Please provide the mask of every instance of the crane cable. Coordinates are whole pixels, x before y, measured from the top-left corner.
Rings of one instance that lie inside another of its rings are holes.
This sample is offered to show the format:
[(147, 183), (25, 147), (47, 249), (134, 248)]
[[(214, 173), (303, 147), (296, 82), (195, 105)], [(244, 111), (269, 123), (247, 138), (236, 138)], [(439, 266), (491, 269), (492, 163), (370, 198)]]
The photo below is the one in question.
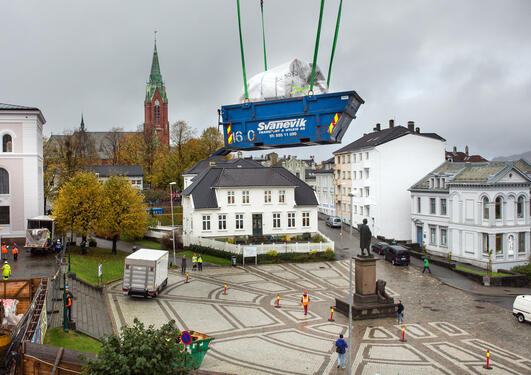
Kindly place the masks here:
[(314, 53), (311, 80), (309, 94), (313, 94), (313, 90), (316, 67), (319, 45), (320, 35), (321, 30), (322, 20), (324, 5), (325, 0), (321, 0), (320, 11), (318, 26), (316, 39)]
[(240, 8), (240, 4), (239, 0), (236, 0), (237, 2), (238, 23), (239, 31), (240, 46), (241, 52), (242, 67), (244, 86), (245, 98), (248, 102), (248, 94), (247, 83), (246, 74), (245, 63), (244, 54), (243, 43), (241, 27)]
[(266, 50), (265, 34), (264, 21), (264, 17), (263, 0), (260, 0), (261, 13), (262, 25), (262, 31), (263, 43), (264, 59), (264, 63), (265, 71), (267, 71), (267, 67)]
[(339, 29), (341, 16), (342, 6), (343, 0), (340, 0), (336, 24), (334, 39), (333, 44), (330, 60), (329, 68), (328, 72), (327, 85), (329, 88), (333, 60), (335, 52)]

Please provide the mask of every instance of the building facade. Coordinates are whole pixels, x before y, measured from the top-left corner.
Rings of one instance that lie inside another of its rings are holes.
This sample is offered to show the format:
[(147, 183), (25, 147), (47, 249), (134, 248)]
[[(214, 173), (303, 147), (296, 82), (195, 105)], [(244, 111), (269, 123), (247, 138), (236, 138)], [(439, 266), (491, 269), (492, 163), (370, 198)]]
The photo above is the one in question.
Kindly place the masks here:
[(486, 268), (491, 260), (493, 270), (510, 268), (516, 265), (527, 264), (530, 254), (530, 230), (531, 226), (530, 209), (531, 166), (524, 159), (517, 162), (489, 162), (481, 163), (445, 162), (410, 188), (411, 196), (411, 218), (410, 225), (411, 235), (415, 242), (425, 246), (428, 252), (445, 256), (450, 253), (452, 258)]
[(2, 238), (9, 237), (25, 237), (26, 219), (44, 214), (43, 167), (43, 127), (45, 120), (40, 110), (36, 108), (5, 104), (0, 104), (0, 139), (2, 140), (0, 156), (0, 234)]
[(143, 190), (144, 188), (143, 182), (144, 172), (142, 166), (138, 165), (119, 165), (115, 166), (107, 165), (88, 166), (87, 170), (94, 173), (98, 176), (99, 181), (104, 182), (112, 176), (118, 176), (123, 177), (129, 181), (133, 187), (139, 190)]
[(411, 240), (410, 221), (409, 187), (427, 173), (445, 160), (445, 139), (434, 133), (421, 133), (419, 127), (415, 128), (414, 122), (408, 122), (408, 127), (394, 126), (394, 120), (390, 120), (388, 128), (382, 129), (378, 123), (373, 131), (335, 152), (336, 213), (345, 223), (350, 223), (350, 214), (355, 227), (365, 219), (367, 219), (373, 235), (398, 240)]
[(319, 204), (318, 208), (319, 212), (329, 216), (336, 216), (335, 197), (334, 170), (334, 157), (328, 160), (323, 162), (321, 168), (314, 171), (316, 178), (316, 182), (315, 189)]

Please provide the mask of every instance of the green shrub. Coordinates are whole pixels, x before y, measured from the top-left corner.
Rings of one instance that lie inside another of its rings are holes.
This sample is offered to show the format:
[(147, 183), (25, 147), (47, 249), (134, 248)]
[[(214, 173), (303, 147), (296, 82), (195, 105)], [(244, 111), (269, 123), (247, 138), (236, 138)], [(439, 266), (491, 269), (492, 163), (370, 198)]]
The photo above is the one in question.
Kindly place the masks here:
[(526, 264), (528, 265), (516, 266), (510, 269), (512, 270), (510, 271), (515, 272), (521, 274), (527, 275), (528, 281), (529, 282), (531, 282), (531, 263)]
[(322, 236), (319, 234), (315, 234), (315, 235), (311, 237), (311, 242), (313, 243), (326, 242), (326, 239)]
[(278, 254), (276, 250), (273, 250), (269, 251), (265, 254), (272, 256), (272, 257), (276, 257)]
[(446, 258), (447, 256), (447, 261), (451, 262), (452, 260), (452, 252), (450, 252), (452, 251), (448, 252)]
[(333, 249), (329, 247), (329, 248), (326, 249), (324, 253), (324, 259), (329, 260), (333, 259), (334, 257), (334, 253)]

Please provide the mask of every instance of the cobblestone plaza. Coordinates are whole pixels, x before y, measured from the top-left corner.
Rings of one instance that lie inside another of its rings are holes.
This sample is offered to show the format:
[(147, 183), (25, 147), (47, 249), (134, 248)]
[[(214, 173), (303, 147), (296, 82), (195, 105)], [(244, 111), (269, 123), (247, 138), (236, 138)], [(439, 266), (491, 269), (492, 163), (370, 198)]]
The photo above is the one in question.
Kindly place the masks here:
[[(135, 317), (148, 324), (158, 326), (174, 318), (179, 328), (195, 330), (215, 337), (201, 369), (237, 374), (341, 374), (347, 371), (336, 368), (337, 360), (334, 343), (341, 332), (348, 341), (348, 318), (334, 313), (335, 322), (329, 322), (330, 306), (334, 304), (334, 297), (348, 294), (348, 260), (333, 262), (247, 266), (243, 268), (215, 267), (191, 273), (191, 282), (186, 284), (182, 274), (171, 270), (168, 287), (155, 299), (130, 298), (122, 295), (120, 281), (108, 287), (106, 297), (115, 330), (122, 325), (131, 323)], [(386, 280), (388, 293), (405, 304), (404, 325), (397, 326), (394, 318), (354, 321), (352, 361), (354, 374), (531, 374), (531, 324), (517, 324), (510, 311), (448, 286), (413, 267), (396, 267), (377, 261), (377, 278)], [(300, 302), (303, 290), (308, 290), (311, 300), (308, 315), (304, 315)], [(484, 370), (486, 349), (490, 349), (493, 371)], [(407, 342), (399, 342), (404, 326)], [(275, 308), (277, 294), (280, 294), (280, 308)], [(224, 283), (228, 283), (227, 295), (223, 293)]]

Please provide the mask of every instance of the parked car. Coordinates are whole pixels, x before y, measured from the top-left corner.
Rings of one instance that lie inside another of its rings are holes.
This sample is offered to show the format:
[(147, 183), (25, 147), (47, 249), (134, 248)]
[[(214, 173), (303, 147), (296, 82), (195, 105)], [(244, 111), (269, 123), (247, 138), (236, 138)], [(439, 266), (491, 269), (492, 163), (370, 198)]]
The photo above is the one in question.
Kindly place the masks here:
[(515, 298), (513, 305), (513, 314), (517, 319), (520, 323), (524, 323), (526, 321), (531, 322), (531, 295), (520, 295)]
[(327, 226), (336, 228), (340, 228), (342, 224), (341, 221), (341, 219), (339, 217), (335, 216), (336, 217), (331, 217), (327, 218), (326, 223)]
[(380, 255), (384, 255), (385, 253), (385, 249), (390, 246), (390, 245), (385, 242), (376, 242), (371, 246), (374, 253), (376, 253)]
[(401, 246), (397, 245), (389, 245), (385, 250), (385, 260), (390, 262), (394, 265), (409, 265), (410, 261), (410, 257), (409, 253), (407, 249)]

